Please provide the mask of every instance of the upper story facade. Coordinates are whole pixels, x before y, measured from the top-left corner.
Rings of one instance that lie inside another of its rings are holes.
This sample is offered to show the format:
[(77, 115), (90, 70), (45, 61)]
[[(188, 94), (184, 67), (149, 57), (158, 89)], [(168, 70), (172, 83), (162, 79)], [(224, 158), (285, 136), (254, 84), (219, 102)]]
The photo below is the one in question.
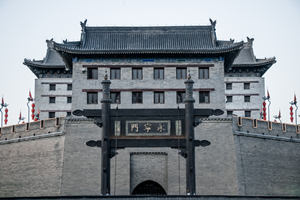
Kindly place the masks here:
[[(36, 86), (36, 104), (41, 110), (41, 118), (55, 117), (68, 115), (73, 111), (79, 109), (101, 109), (102, 87), (101, 82), (106, 72), (111, 82), (111, 93), (112, 105), (121, 108), (171, 108), (184, 107), (183, 103), (185, 87), (184, 82), (189, 72), (194, 82), (194, 90), (195, 108), (209, 108), (226, 110), (225, 114), (237, 114), (245, 117), (246, 110), (252, 112), (251, 117), (258, 117), (255, 111), (259, 108), (262, 101), (258, 101), (264, 93), (264, 82), (262, 76), (252, 75), (253, 69), (260, 71), (257, 67), (250, 66), (250, 70), (239, 66), (244, 61), (237, 62), (238, 58), (244, 57), (244, 49), (249, 47), (248, 43), (229, 41), (217, 41), (215, 29), (216, 21), (210, 20), (210, 26), (142, 27), (87, 27), (86, 22), (81, 22), (82, 31), (80, 41), (70, 42), (66, 40), (62, 44), (47, 40), (48, 50), (61, 61), (59, 70), (55, 65), (49, 68), (50, 60), (46, 58), (42, 61), (49, 64), (38, 68), (34, 65), (39, 61), (30, 61), (25, 59), (24, 63), (37, 75)], [(238, 84), (248, 84), (250, 90), (243, 92)], [(229, 104), (230, 95), (235, 103)], [(250, 102), (242, 102), (250, 96)], [(54, 83), (56, 90), (50, 90)], [(269, 67), (276, 61), (273, 59)], [(254, 51), (251, 44), (250, 50)], [(227, 87), (231, 84), (231, 90)], [(52, 59), (53, 64), (56, 59)]]

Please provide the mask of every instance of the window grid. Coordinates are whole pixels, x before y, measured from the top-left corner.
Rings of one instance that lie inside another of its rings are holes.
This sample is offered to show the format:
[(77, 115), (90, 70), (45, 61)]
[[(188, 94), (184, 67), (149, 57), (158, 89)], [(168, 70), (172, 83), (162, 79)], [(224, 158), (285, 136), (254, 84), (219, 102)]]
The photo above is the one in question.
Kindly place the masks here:
[(199, 68), (199, 79), (209, 79), (209, 68)]
[(142, 78), (142, 68), (133, 68), (132, 71), (132, 79), (137, 80), (142, 80), (143, 76)]
[(120, 104), (121, 103), (120, 92), (111, 92), (110, 95), (111, 101), (112, 99), (112, 104)]
[(49, 103), (52, 103), (50, 104), (55, 103), (55, 99), (56, 101), (55, 97), (49, 97)]
[(87, 104), (98, 104), (98, 93), (96, 92), (88, 92), (87, 95)]
[(55, 112), (49, 112), (48, 114), (48, 118), (55, 118)]
[(226, 83), (226, 90), (232, 90), (232, 83)]
[(232, 116), (233, 115), (233, 111), (227, 111), (227, 116)]
[(122, 79), (120, 78), (121, 76), (120, 68), (111, 68), (110, 71), (110, 78), (111, 80)]
[(244, 83), (244, 90), (249, 90), (250, 88), (250, 83)]
[(68, 92), (69, 91), (72, 90), (72, 84), (68, 84), (67, 87)]
[(182, 103), (184, 103), (185, 96), (185, 92), (177, 92), (177, 104)]
[(50, 92), (51, 91), (55, 91), (56, 89), (56, 85), (54, 84), (50, 84), (49, 87)]
[(157, 104), (164, 104), (164, 92), (155, 92), (154, 95), (154, 103)]
[(98, 68), (88, 68), (87, 79), (98, 79)]
[(226, 103), (229, 102), (233, 102), (233, 96), (227, 96), (227, 100)]
[(204, 91), (206, 92), (199, 92), (199, 103), (210, 103), (210, 92), (208, 91)]
[(187, 77), (187, 69), (185, 68), (177, 68), (176, 71), (176, 79), (186, 79)]
[(250, 102), (250, 96), (244, 96), (244, 102)]
[(132, 92), (132, 103), (134, 104), (139, 103), (143, 103), (142, 92)]
[(245, 117), (251, 117), (251, 111), (245, 111)]
[(162, 68), (154, 68), (154, 79), (164, 79), (164, 69)]
[(72, 97), (67, 97), (67, 103), (72, 103)]

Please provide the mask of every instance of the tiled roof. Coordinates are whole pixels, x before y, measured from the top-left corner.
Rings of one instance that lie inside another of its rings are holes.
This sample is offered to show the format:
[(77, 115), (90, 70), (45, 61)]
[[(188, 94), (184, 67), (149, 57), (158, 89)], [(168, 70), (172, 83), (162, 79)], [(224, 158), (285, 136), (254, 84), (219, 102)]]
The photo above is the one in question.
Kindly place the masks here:
[(46, 57), (42, 60), (34, 60), (24, 59), (24, 63), (22, 64), (29, 66), (45, 68), (64, 68), (65, 66), (65, 64), (62, 59), (55, 50), (48, 48), (47, 51)]
[(253, 46), (252, 46), (254, 39), (247, 38), (248, 42), (243, 44), (245, 45), (244, 46), (235, 60), (233, 64), (233, 67), (255, 67), (268, 65), (276, 63), (276, 61), (275, 57), (271, 58), (260, 59), (256, 59), (253, 52)]
[(86, 54), (106, 54), (119, 53), (123, 54), (127, 53), (198, 53), (202, 53), (206, 54), (215, 53), (226, 53), (237, 49), (242, 46), (242, 42), (236, 43), (219, 44), (217, 42), (213, 25), (208, 26), (173, 26), (139, 27), (82, 27), (82, 31), (81, 40), (77, 42), (65, 42), (61, 44), (53, 42), (53, 49), (69, 53)]

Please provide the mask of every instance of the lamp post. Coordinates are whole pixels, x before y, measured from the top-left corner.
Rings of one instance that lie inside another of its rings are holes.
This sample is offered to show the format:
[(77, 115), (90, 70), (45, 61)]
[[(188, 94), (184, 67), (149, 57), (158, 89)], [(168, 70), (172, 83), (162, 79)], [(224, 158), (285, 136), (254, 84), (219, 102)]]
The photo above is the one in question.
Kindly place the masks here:
[(275, 115), (274, 118), (276, 119), (274, 120), (279, 119), (280, 122), (282, 122), (281, 119), (281, 113), (279, 109), (279, 115)]
[(32, 94), (31, 96), (31, 91), (29, 91), (29, 97), (27, 98), (28, 102), (27, 101), (28, 115), (28, 124), (30, 120), (30, 109), (29, 104), (32, 100), (33, 102)]
[[(2, 101), (0, 105), (1, 119), (1, 128), (3, 125), (3, 115), (2, 108), (5, 108), (9, 105), (5, 103), (4, 104), (4, 99), (2, 96)], [(6, 110), (8, 111), (7, 108)], [(6, 122), (7, 124), (7, 121)]]
[[(267, 97), (263, 96), (265, 97), (261, 98), (265, 101), (268, 100), (269, 104), (268, 105), (268, 121), (270, 121), (270, 103), (271, 105), (270, 96), (268, 90), (267, 91)], [(264, 120), (266, 120), (265, 115), (265, 102), (263, 103), (264, 107)]]
[(20, 110), (20, 112), (18, 124), (23, 120), (26, 118), (24, 117), (22, 117), (21, 112)]

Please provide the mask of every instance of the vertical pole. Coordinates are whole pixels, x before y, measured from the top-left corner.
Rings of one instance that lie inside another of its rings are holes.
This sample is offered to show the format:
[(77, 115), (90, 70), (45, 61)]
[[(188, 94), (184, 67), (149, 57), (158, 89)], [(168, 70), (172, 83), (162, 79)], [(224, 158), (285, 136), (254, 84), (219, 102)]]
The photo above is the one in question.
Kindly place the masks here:
[(107, 79), (107, 73), (105, 72), (104, 80), (101, 82), (103, 90), (102, 89), (103, 98), (101, 99), (102, 115), (102, 144), (101, 167), (101, 194), (104, 195), (110, 195), (110, 147), (109, 142), (110, 122), (110, 105), (112, 101), (110, 98), (110, 86), (111, 82)]
[(185, 103), (185, 123), (186, 145), (186, 151), (187, 155), (186, 160), (186, 194), (189, 195), (195, 195), (196, 193), (195, 172), (195, 153), (194, 138), (195, 140), (194, 133), (194, 128), (193, 124), (194, 120), (194, 104), (195, 100), (193, 97), (193, 85), (194, 81), (191, 78), (190, 74), (188, 74), (188, 80), (185, 81), (186, 89), (186, 97), (184, 101)]
[(0, 108), (1, 116), (1, 128), (3, 125), (3, 118), (2, 107)]

